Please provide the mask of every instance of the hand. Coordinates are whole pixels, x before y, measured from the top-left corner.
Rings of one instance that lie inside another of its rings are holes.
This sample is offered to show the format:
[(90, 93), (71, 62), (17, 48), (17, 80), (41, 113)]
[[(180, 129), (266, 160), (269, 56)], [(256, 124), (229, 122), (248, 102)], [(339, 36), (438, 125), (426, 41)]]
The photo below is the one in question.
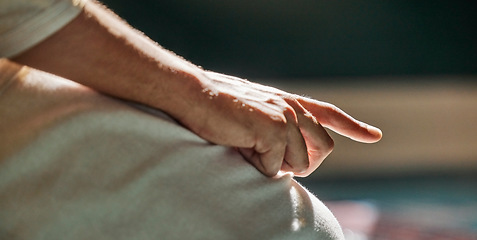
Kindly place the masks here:
[(279, 170), (292, 172), (297, 176), (305, 177), (311, 174), (332, 151), (334, 143), (323, 126), (354, 140), (367, 143), (378, 142), (383, 135), (379, 129), (358, 121), (331, 104), (292, 94), (273, 88), (250, 82), (242, 79), (212, 72), (203, 73), (209, 81), (195, 98), (189, 112), (183, 115), (180, 121), (198, 135), (211, 142), (218, 144), (236, 147), (242, 155), (260, 171), (267, 176), (275, 176)]
[(126, 24), (102, 6), (93, 1), (88, 1), (79, 16), (53, 35), (16, 57), (17, 62), (70, 79), (104, 93), (145, 104), (163, 110), (178, 120), (201, 137), (214, 143), (236, 147), (248, 161), (267, 176), (274, 176), (280, 170), (293, 172), (298, 176), (307, 176), (316, 169), (333, 148), (333, 142), (322, 126), (358, 141), (367, 142), (375, 142), (381, 138), (381, 131), (355, 120), (333, 105), (298, 96), (233, 77), (211, 72), (206, 72), (161, 47)]

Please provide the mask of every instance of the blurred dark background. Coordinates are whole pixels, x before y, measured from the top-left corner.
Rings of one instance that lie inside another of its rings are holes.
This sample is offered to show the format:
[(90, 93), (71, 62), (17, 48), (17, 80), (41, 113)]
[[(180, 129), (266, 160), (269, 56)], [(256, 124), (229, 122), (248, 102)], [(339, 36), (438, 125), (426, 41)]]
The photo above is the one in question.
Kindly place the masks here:
[(456, 74), (464, 75), (477, 73), (477, 3), (473, 1), (383, 1), (379, 0), (355, 1), (300, 0), (296, 1), (276, 0), (229, 0), (225, 1), (209, 0), (176, 0), (172, 1), (146, 0), (133, 2), (122, 0), (105, 0), (103, 2), (131, 24), (168, 49), (205, 68), (247, 78), (272, 78), (276, 79), (295, 78), (332, 78), (336, 81), (345, 81), (349, 76), (430, 75)]

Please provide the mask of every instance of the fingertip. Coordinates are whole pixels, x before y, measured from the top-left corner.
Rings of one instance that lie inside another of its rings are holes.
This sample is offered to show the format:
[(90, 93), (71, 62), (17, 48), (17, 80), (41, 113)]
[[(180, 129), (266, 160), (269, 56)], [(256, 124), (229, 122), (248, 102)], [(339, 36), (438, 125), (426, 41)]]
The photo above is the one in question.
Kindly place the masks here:
[(382, 132), (379, 128), (369, 125), (367, 125), (366, 128), (368, 132), (372, 137), (372, 139), (371, 143), (379, 141), (382, 137), (383, 136)]
[(359, 126), (352, 131), (342, 132), (337, 132), (342, 135), (347, 137), (355, 141), (365, 143), (374, 143), (379, 141), (382, 137), (382, 131), (378, 128), (359, 121), (357, 122)]
[(276, 152), (274, 153), (271, 151), (268, 152), (263, 154), (258, 154), (260, 164), (261, 172), (265, 175), (269, 177), (272, 177), (276, 175), (280, 170), (282, 166), (283, 158), (283, 154), (278, 153)]
[(273, 177), (278, 174), (278, 173), (280, 170), (280, 168), (272, 167), (266, 167), (266, 166), (262, 169), (264, 170), (260, 170), (265, 176), (269, 177)]
[(307, 170), (300, 172), (294, 172), (294, 176), (304, 178), (304, 177), (308, 177), (313, 171), (314, 173), (314, 170), (307, 169)]
[(361, 134), (356, 134), (352, 135), (350, 134), (347, 136), (356, 141), (366, 143), (374, 143), (379, 141), (382, 137), (382, 131), (378, 128), (361, 122), (360, 124), (362, 129)]
[(259, 171), (263, 174), (268, 177), (272, 177), (276, 175), (279, 171), (279, 167), (275, 166), (278, 165), (272, 161), (272, 163), (261, 154), (250, 148), (238, 148), (239, 152), (243, 157), (246, 160), (250, 163)]
[(289, 164), (288, 163), (288, 162), (284, 160), (282, 163), (280, 171), (289, 172), (293, 172), (293, 167)]
[(309, 163), (303, 164), (299, 166), (291, 166), (287, 161), (283, 161), (282, 165), (280, 169), (280, 171), (293, 173), (296, 174), (302, 174), (308, 171), (309, 167)]

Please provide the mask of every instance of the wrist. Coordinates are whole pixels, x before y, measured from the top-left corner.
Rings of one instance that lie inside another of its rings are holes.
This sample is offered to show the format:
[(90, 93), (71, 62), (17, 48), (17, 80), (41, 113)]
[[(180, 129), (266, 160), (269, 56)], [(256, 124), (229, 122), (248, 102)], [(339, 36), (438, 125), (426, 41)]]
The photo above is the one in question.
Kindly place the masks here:
[(158, 65), (157, 69), (153, 72), (149, 74), (148, 80), (144, 81), (141, 88), (136, 91), (137, 96), (135, 98), (142, 103), (162, 110), (181, 122), (186, 121), (189, 115), (199, 111), (201, 99), (208, 84), (208, 80), (205, 76), (202, 69), (192, 66), (177, 68), (165, 67), (161, 65)]

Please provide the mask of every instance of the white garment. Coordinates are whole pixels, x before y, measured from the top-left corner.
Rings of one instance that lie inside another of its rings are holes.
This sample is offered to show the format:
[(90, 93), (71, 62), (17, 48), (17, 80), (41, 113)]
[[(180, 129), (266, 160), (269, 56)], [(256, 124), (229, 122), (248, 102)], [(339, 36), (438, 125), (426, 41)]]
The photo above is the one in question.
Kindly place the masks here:
[(86, 0), (0, 0), (0, 57), (11, 57), (16, 55), (42, 41), (68, 23), (79, 14)]
[(4, 59), (0, 63), (0, 239), (172, 239), (344, 239), (337, 221), (323, 204), (288, 175), (272, 178), (266, 178), (231, 148), (209, 144), (162, 114), (144, 107), (140, 109), (124, 102), (104, 96), (73, 82), (39, 71), (15, 65)]

